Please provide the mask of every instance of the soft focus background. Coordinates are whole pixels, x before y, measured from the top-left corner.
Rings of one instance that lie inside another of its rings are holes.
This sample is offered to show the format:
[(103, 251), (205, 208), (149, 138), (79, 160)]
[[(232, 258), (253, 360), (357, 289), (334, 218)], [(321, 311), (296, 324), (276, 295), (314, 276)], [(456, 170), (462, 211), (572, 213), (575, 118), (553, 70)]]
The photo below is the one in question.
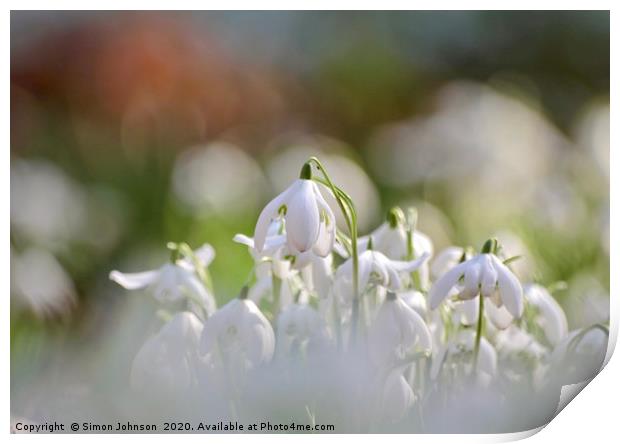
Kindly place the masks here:
[(154, 303), (147, 296), (125, 291), (108, 280), (109, 270), (137, 271), (157, 267), (167, 260), (166, 241), (186, 241), (194, 247), (210, 242), (218, 253), (211, 267), (219, 304), (235, 296), (253, 264), (246, 248), (231, 242), (235, 232), (251, 234), (261, 206), (286, 186), (309, 155), (319, 155), (341, 187), (350, 192), (358, 206), (363, 234), (377, 226), (391, 205), (416, 205), (420, 214), (420, 229), (434, 238), (436, 251), (450, 244), (479, 246), (489, 235), (497, 235), (510, 253), (525, 255), (516, 265), (521, 279), (549, 284), (566, 280), (568, 288), (556, 294), (567, 313), (571, 330), (609, 319), (609, 14), (605, 12), (221, 12), (157, 13), (12, 12), (11, 17), (11, 347), (12, 412), (39, 419), (47, 403), (84, 418), (113, 408), (102, 396), (111, 385), (127, 379), (131, 360), (146, 337), (158, 327)]

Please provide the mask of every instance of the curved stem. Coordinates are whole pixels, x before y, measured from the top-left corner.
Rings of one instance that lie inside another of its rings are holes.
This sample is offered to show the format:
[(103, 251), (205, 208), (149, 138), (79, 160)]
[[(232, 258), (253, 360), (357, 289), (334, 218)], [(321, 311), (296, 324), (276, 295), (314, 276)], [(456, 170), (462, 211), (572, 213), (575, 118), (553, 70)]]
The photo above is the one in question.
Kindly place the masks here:
[(314, 163), (325, 178), (326, 186), (330, 188), (345, 218), (351, 237), (351, 254), (353, 269), (353, 292), (352, 315), (351, 343), (355, 344), (357, 336), (357, 329), (359, 314), (359, 276), (358, 240), (357, 225), (357, 214), (352, 200), (346, 193), (335, 186), (321, 162), (315, 157), (311, 157), (308, 162)]

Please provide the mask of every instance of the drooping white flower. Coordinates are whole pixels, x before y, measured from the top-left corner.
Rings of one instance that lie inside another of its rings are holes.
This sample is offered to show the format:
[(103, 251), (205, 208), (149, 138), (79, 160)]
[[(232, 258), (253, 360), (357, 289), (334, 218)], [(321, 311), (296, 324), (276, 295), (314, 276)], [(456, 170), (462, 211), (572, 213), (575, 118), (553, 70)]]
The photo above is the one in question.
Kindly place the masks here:
[(256, 250), (261, 253), (264, 249), (269, 227), (273, 220), (283, 217), (286, 225), (286, 238), (289, 249), (294, 253), (303, 253), (311, 250), (320, 256), (326, 256), (331, 252), (335, 237), (335, 218), (331, 209), (322, 196), (316, 183), (308, 178), (301, 178), (294, 181), (292, 185), (266, 205), (260, 214), (256, 225), (254, 237)]
[(275, 347), (275, 339), (274, 332), (269, 322), (261, 312), (253, 301), (247, 299), (247, 288), (243, 289), (241, 297), (234, 299), (215, 312), (205, 323), (201, 339), (200, 350), (210, 365), (232, 369), (241, 372), (270, 361), (273, 356)]
[(524, 287), (524, 296), (527, 302), (536, 308), (538, 312), (535, 317), (535, 321), (542, 329), (548, 341), (553, 345), (557, 345), (568, 333), (568, 325), (565, 313), (560, 305), (544, 287), (536, 284), (529, 284)]
[[(437, 379), (442, 369), (446, 366), (453, 365), (454, 360), (459, 365), (465, 365), (465, 373), (469, 373), (473, 370), (471, 359), (455, 360), (455, 357), (464, 353), (474, 353), (476, 332), (472, 329), (461, 330), (461, 331), (445, 345), (440, 348), (433, 356), (430, 374), (432, 379)], [(480, 337), (480, 346), (476, 368), (476, 378), (480, 384), (487, 385), (497, 372), (497, 353), (493, 347), (486, 338)]]
[(415, 396), (411, 387), (403, 375), (403, 370), (400, 368), (396, 368), (388, 374), (384, 384), (382, 394), (380, 406), (382, 419), (389, 422), (396, 422), (402, 419), (415, 401)]
[[(109, 278), (126, 289), (133, 290), (148, 288), (159, 302), (173, 302), (186, 298), (193, 303), (198, 303), (208, 316), (215, 311), (216, 305), (214, 297), (207, 289), (198, 277), (193, 263), (185, 259), (180, 259), (173, 263), (166, 263), (158, 269), (135, 273), (122, 273), (115, 270), (110, 273)], [(213, 248), (209, 245), (205, 245), (194, 252), (202, 267), (207, 267), (213, 259), (215, 255)]]
[(380, 366), (398, 363), (417, 350), (427, 352), (431, 350), (432, 346), (431, 334), (422, 317), (404, 302), (395, 293), (388, 293), (375, 318), (368, 331), (368, 346), (371, 359)]
[(495, 336), (494, 342), (499, 353), (503, 356), (522, 354), (529, 356), (535, 359), (540, 359), (548, 353), (548, 349), (538, 342), (531, 334), (519, 327), (513, 324), (507, 328), (498, 332)]
[[(374, 249), (386, 255), (388, 258), (400, 260), (406, 258), (408, 253), (408, 237), (406, 227), (402, 224), (392, 224), (385, 222), (369, 235), (361, 237), (358, 243), (358, 252), (362, 252), (366, 250), (370, 239), (372, 239)], [(433, 244), (429, 237), (417, 230), (414, 230), (412, 238), (413, 248), (413, 258), (417, 259), (426, 254), (429, 258), (433, 253)], [(425, 290), (429, 283), (429, 272), (427, 263), (425, 261), (418, 269), (421, 287)]]
[(319, 313), (307, 304), (291, 304), (282, 310), (278, 318), (277, 325), (277, 344), (279, 353), (288, 353), (294, 350), (298, 351), (305, 350), (309, 352), (323, 350), (330, 342), (330, 335), (325, 322), (319, 314)]
[[(367, 250), (360, 254), (358, 261), (359, 267), (358, 282), (359, 288), (362, 292), (370, 282), (375, 283), (394, 291), (402, 289), (401, 273), (411, 272), (419, 268), (428, 258), (428, 253), (424, 253), (420, 258), (410, 261), (402, 261), (392, 260), (386, 257), (383, 253), (373, 250)], [(352, 275), (353, 271), (353, 260), (350, 258), (338, 268), (336, 275), (336, 279), (345, 283), (351, 283), (353, 279)]]
[(448, 297), (452, 289), (462, 281), (463, 285), (458, 297), (465, 300), (474, 298), (479, 294), (491, 300), (497, 306), (504, 305), (513, 317), (520, 318), (523, 312), (523, 291), (520, 283), (507, 266), (503, 264), (499, 258), (491, 253), (482, 253), (457, 265), (438, 279), (432, 287), (429, 293), (429, 298), (431, 309), (436, 309), (443, 300)]
[(55, 257), (48, 251), (34, 247), (30, 247), (20, 254), (11, 249), (11, 281), (12, 307), (30, 309), (38, 318), (44, 318), (67, 315), (75, 306), (77, 301), (75, 287), (70, 276)]
[(290, 271), (290, 261), (285, 258), (286, 235), (284, 233), (284, 226), (283, 221), (277, 220), (270, 223), (263, 247), (261, 251), (257, 250), (254, 238), (241, 234), (236, 234), (233, 239), (234, 242), (247, 246), (249, 251), (256, 263), (256, 273), (259, 278), (269, 276), (273, 273), (280, 279), (286, 279)]
[(301, 270), (301, 274), (307, 289), (311, 292), (315, 292), (320, 299), (323, 299), (327, 297), (331, 287), (333, 278), (333, 258), (331, 254), (323, 258), (312, 253), (309, 262)]
[(165, 324), (157, 334), (146, 341), (134, 359), (131, 371), (131, 384), (134, 389), (144, 391), (161, 391), (165, 393), (172, 393), (189, 389), (196, 383), (196, 373), (200, 363), (198, 348), (203, 325), (201, 321), (191, 312), (182, 312), (177, 314)]
[[(367, 247), (369, 239), (372, 238), (373, 242), (373, 248), (391, 258), (398, 259), (402, 259), (406, 257), (408, 252), (407, 247), (407, 229), (402, 225), (391, 226), (388, 222), (385, 222), (367, 236), (363, 236), (358, 239), (358, 251), (364, 251)], [(434, 249), (431, 239), (425, 234), (417, 230), (413, 231), (413, 247), (416, 259), (425, 253), (432, 255)]]
[(571, 331), (555, 348), (551, 356), (551, 361), (556, 382), (560, 384), (569, 384), (577, 383), (595, 376), (602, 368), (608, 355), (609, 333), (606, 329), (596, 325), (588, 328), (575, 330)]

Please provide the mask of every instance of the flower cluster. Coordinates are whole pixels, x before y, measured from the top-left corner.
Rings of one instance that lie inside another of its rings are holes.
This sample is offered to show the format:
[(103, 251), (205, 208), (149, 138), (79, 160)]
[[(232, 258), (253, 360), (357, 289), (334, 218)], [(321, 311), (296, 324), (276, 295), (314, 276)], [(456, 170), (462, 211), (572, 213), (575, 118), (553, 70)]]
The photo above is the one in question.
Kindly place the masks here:
[[(509, 257), (496, 239), (489, 239), (480, 250), (450, 246), (435, 254), (432, 240), (417, 229), (417, 214), (413, 208), (405, 212), (396, 206), (388, 212), (385, 222), (367, 236), (358, 236), (355, 207), (348, 194), (334, 185), (322, 164), (314, 157), (302, 167), (299, 179), (265, 206), (258, 218), (253, 237), (238, 233), (233, 240), (247, 247), (255, 262), (251, 277), (235, 299), (216, 309), (208, 267), (216, 254), (208, 244), (194, 251), (185, 244), (170, 244), (171, 261), (156, 270), (137, 273), (111, 272), (110, 278), (128, 290), (148, 289), (158, 301), (167, 304), (161, 312), (166, 322), (157, 335), (148, 339), (134, 360), (131, 378), (134, 389), (168, 394), (207, 393), (229, 401), (221, 418), (237, 417), (261, 395), (256, 385), (279, 386), (304, 374), (306, 389), (288, 386), (288, 403), (300, 402), (310, 419), (333, 416), (357, 431), (408, 420), (417, 421), (422, 428), (424, 415), (467, 390), (486, 390), (490, 387), (526, 387), (534, 391), (553, 386), (558, 372), (573, 353), (587, 355), (590, 345), (607, 339), (591, 330), (569, 332), (565, 314), (552, 295), (554, 289), (530, 282), (522, 283), (510, 267), (516, 256)], [(344, 217), (347, 231), (337, 228), (334, 212), (323, 196), (331, 193)]]

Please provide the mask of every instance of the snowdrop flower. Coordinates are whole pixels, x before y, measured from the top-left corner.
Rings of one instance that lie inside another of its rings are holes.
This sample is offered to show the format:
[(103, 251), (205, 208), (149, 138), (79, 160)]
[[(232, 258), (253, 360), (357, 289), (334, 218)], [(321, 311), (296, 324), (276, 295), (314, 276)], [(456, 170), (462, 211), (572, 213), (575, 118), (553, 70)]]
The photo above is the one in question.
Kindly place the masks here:
[(247, 298), (248, 287), (244, 287), (240, 296), (234, 299), (215, 312), (205, 323), (200, 345), (200, 350), (210, 364), (217, 366), (223, 365), (228, 368), (241, 372), (270, 361), (273, 356), (275, 347), (275, 339), (274, 332), (269, 322), (260, 311), (254, 302)]
[(390, 422), (396, 422), (402, 419), (415, 401), (415, 396), (411, 387), (403, 375), (402, 369), (398, 368), (390, 372), (383, 386), (381, 402), (381, 415), (384, 420)]
[[(290, 271), (290, 262), (285, 259), (284, 247), (286, 246), (286, 235), (284, 234), (284, 226), (282, 221), (275, 221), (270, 224), (262, 251), (257, 250), (254, 239), (242, 234), (236, 234), (233, 239), (234, 242), (247, 246), (252, 256), (257, 264), (256, 269), (257, 276), (261, 277), (270, 275), (269, 269), (280, 279), (286, 279)], [(265, 258), (270, 259), (271, 267), (268, 262), (264, 262)]]
[(426, 352), (430, 351), (432, 347), (431, 333), (420, 315), (406, 304), (394, 293), (390, 292), (381, 306), (368, 332), (368, 344), (370, 356), (377, 365), (389, 365), (398, 363), (406, 359), (409, 354), (418, 350)]
[[(394, 207), (388, 213), (385, 222), (367, 236), (363, 236), (358, 239), (359, 251), (365, 250), (368, 244), (369, 238), (372, 238), (375, 249), (383, 253), (390, 258), (399, 259), (406, 258), (408, 251), (408, 237), (404, 214), (400, 208)], [(415, 258), (420, 257), (423, 253), (433, 254), (433, 244), (430, 238), (426, 235), (417, 230), (413, 230), (413, 247), (415, 254)]]
[[(271, 276), (263, 276), (258, 279), (255, 284), (250, 287), (248, 293), (248, 298), (256, 304), (259, 305), (263, 299), (273, 302), (274, 292), (274, 283)], [(278, 299), (278, 305), (282, 308), (294, 302), (294, 290), (290, 279), (284, 279), (280, 285)]]
[[(374, 250), (369, 249), (359, 255), (359, 288), (362, 290), (366, 288), (369, 283), (375, 283), (394, 291), (402, 289), (403, 285), (400, 274), (417, 270), (428, 258), (429, 254), (425, 253), (418, 259), (410, 261), (400, 261), (388, 259), (384, 254)], [(353, 268), (352, 259), (350, 258), (338, 268), (336, 275), (336, 279), (343, 283), (352, 283), (352, 274)]]
[[(473, 353), (475, 346), (475, 333), (473, 329), (462, 330), (434, 355), (430, 373), (432, 379), (437, 379), (444, 365), (449, 365), (448, 362), (455, 356), (465, 353)], [(497, 353), (491, 344), (484, 337), (480, 337), (480, 347), (476, 369), (478, 381), (484, 385), (488, 385), (489, 381), (497, 374)], [(468, 359), (463, 361), (467, 372), (471, 372), (471, 367), (472, 363)]]
[[(196, 274), (194, 265), (186, 259), (178, 259), (163, 265), (159, 269), (135, 273), (122, 273), (115, 270), (110, 273), (109, 278), (126, 289), (133, 290), (148, 288), (152, 291), (155, 298), (161, 302), (173, 302), (186, 298), (192, 303), (198, 303), (205, 311), (208, 316), (215, 311), (216, 305), (214, 297), (205, 287)], [(213, 259), (215, 255), (213, 248), (209, 245), (205, 245), (194, 252), (201, 266), (207, 267)]]
[(148, 391), (159, 390), (170, 393), (187, 390), (196, 383), (196, 372), (200, 362), (198, 348), (203, 325), (201, 321), (191, 312), (180, 312), (168, 321), (157, 334), (146, 341), (134, 359), (131, 371), (131, 384), (134, 389)]
[(520, 353), (525, 354), (535, 359), (539, 359), (545, 356), (549, 351), (535, 339), (532, 335), (515, 325), (511, 325), (506, 329), (499, 331), (495, 336), (494, 341), (497, 349), (502, 356), (514, 355)]
[(315, 292), (319, 298), (325, 298), (327, 297), (331, 287), (333, 278), (333, 258), (331, 254), (323, 258), (319, 256), (312, 254), (310, 259), (310, 263), (304, 266), (301, 271), (301, 274), (306, 287), (311, 292)]
[(523, 312), (523, 291), (519, 281), (505, 264), (496, 256), (492, 252), (492, 242), (487, 241), (482, 253), (457, 265), (438, 279), (431, 288), (429, 295), (431, 309), (436, 309), (443, 300), (449, 295), (451, 290), (463, 279), (463, 288), (457, 296), (461, 299), (473, 299), (479, 294), (490, 299), (497, 306), (504, 305), (513, 317), (520, 318)]
[(26, 308), (30, 310), (39, 318), (49, 318), (68, 315), (75, 306), (77, 302), (75, 286), (70, 276), (54, 256), (46, 250), (31, 247), (20, 254), (11, 249), (11, 292), (15, 299), (11, 301), (14, 307)]
[(325, 323), (320, 314), (307, 304), (291, 304), (284, 309), (279, 315), (277, 323), (277, 338), (278, 350), (282, 353), (287, 353), (293, 350), (300, 350), (317, 351), (324, 348), (329, 344), (330, 338), (329, 332)]
[(535, 317), (535, 321), (542, 329), (548, 341), (553, 345), (557, 345), (568, 333), (568, 325), (566, 317), (562, 308), (545, 288), (536, 284), (530, 284), (524, 287), (524, 296), (527, 302), (536, 308), (538, 312)]
[(335, 234), (335, 217), (331, 209), (322, 196), (317, 184), (311, 180), (311, 169), (309, 164), (305, 164), (298, 179), (283, 192), (271, 201), (267, 205), (260, 214), (256, 225), (254, 239), (257, 252), (263, 252), (269, 227), (273, 220), (283, 217), (286, 224), (286, 238), (289, 249), (295, 253), (303, 253), (311, 250), (320, 256), (327, 256), (331, 251), (334, 244)]
[(599, 325), (595, 325), (591, 327), (572, 331), (556, 346), (551, 356), (552, 366), (559, 384), (571, 384), (580, 382), (593, 377), (602, 369), (606, 358), (609, 339), (609, 334), (608, 329)]

